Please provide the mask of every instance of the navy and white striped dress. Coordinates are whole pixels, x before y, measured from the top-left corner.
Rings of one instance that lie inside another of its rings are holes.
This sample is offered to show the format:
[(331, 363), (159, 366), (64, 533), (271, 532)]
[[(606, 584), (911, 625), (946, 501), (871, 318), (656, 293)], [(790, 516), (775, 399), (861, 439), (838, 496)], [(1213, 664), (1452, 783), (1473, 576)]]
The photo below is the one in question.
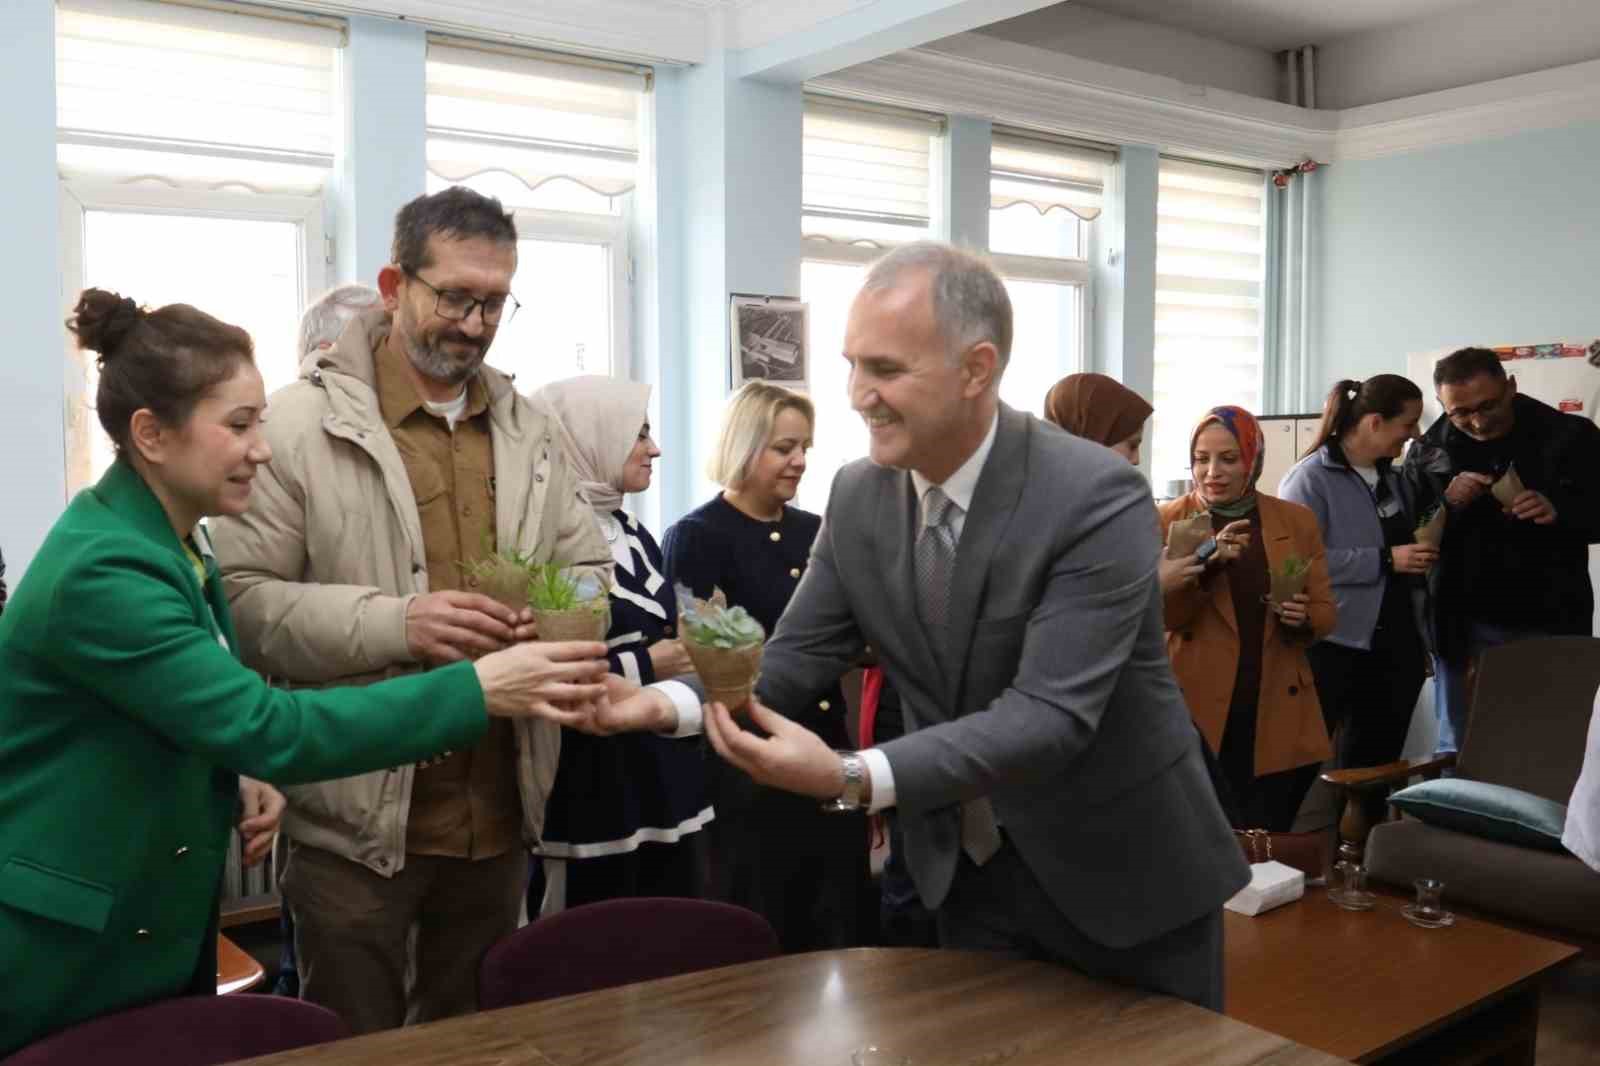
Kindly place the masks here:
[[(540, 854), (549, 858), (579, 860), (631, 853), (647, 842), (670, 845), (703, 828), (714, 816), (707, 797), (704, 760), (698, 738), (674, 738), (643, 734), (597, 737), (563, 728), (559, 768), (548, 802)], [(663, 575), (662, 551), (649, 532), (624, 510), (612, 513), (616, 525), (608, 529), (615, 566), (608, 640), (611, 671), (643, 685), (656, 681), (647, 647), (675, 635), (677, 618), (674, 593)]]

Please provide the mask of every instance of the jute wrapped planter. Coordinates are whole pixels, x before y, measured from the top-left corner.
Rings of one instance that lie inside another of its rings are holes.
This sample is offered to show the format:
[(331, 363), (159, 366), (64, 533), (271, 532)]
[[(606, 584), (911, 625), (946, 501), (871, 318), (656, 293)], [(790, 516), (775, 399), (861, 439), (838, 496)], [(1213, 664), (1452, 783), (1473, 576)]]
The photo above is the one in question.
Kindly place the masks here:
[(741, 708), (748, 702), (759, 674), (763, 645), (759, 643), (740, 648), (722, 648), (700, 645), (686, 639), (682, 643), (706, 692), (706, 702), (720, 702), (731, 711)]
[(604, 603), (598, 609), (586, 606), (570, 610), (542, 610), (535, 607), (532, 611), (539, 641), (604, 641), (610, 626), (609, 603)]

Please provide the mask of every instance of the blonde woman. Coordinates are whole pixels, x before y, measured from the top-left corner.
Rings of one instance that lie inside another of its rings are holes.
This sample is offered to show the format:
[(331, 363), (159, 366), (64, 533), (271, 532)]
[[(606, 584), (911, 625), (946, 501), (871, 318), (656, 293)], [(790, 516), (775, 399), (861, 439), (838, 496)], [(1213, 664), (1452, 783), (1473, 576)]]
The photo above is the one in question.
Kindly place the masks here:
[[(805, 395), (763, 382), (751, 382), (737, 392), (728, 405), (708, 474), (724, 488), (717, 496), (679, 520), (666, 534), (664, 546), (668, 580), (685, 585), (701, 597), (720, 587), (730, 603), (745, 607), (771, 635), (803, 575), (821, 517), (792, 506), (812, 443), (814, 411)], [(760, 912), (772, 923), (785, 950), (793, 952), (854, 945), (860, 941), (858, 919), (864, 900), (872, 908), (864, 815), (823, 814), (814, 799), (755, 785), (741, 772), (712, 759), (709, 771), (716, 820), (709, 825), (713, 895)], [(849, 748), (843, 694), (836, 684), (795, 719), (836, 748)]]

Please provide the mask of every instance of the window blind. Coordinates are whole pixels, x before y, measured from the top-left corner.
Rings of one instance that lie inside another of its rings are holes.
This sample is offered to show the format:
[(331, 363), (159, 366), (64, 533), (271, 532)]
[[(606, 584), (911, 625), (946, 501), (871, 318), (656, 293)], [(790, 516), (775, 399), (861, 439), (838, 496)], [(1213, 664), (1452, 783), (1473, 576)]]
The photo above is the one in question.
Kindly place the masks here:
[(1263, 378), (1264, 175), (1260, 172), (1189, 161), (1162, 159), (1159, 166), (1154, 370), (1156, 419), (1155, 474), (1158, 479), (1188, 477), (1188, 433), (1201, 414), (1210, 407), (1231, 403), (1259, 412)]
[(459, 183), (493, 171), (513, 176), (531, 191), (557, 178), (569, 179), (602, 196), (617, 196), (633, 189), (638, 179), (640, 101), (647, 84), (644, 73), (616, 67), (477, 48), (429, 39), (426, 69), (427, 166), (434, 176)]
[(804, 109), (802, 195), (806, 233), (850, 237), (895, 234), (901, 239), (914, 239), (928, 232), (931, 216), (931, 163), (933, 139), (942, 132), (942, 118), (913, 112), (898, 112), (808, 97)]
[(280, 154), (289, 162), (331, 165), (337, 138), (336, 56), (344, 38), (342, 28), (328, 20), (268, 17), (152, 0), (60, 0), (57, 9), (57, 119), (62, 143), (89, 147), (224, 153), (233, 148)]
[(991, 142), (991, 209), (1000, 210), (1019, 204), (1030, 205), (1042, 215), (1054, 210), (1061, 210), (1091, 222), (1101, 214), (1106, 172), (1116, 159), (1113, 151), (1051, 140), (1018, 132), (995, 130)]

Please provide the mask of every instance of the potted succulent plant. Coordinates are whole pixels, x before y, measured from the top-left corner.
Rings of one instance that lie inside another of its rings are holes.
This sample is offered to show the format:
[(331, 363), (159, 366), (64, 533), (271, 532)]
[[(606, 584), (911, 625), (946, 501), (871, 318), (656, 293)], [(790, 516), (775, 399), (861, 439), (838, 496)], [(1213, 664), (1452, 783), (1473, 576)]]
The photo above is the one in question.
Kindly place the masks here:
[(680, 584), (675, 587), (679, 606), (681, 640), (706, 690), (706, 700), (721, 703), (731, 710), (737, 710), (748, 702), (758, 676), (765, 633), (763, 628), (742, 606), (729, 607), (720, 588), (714, 589), (710, 598), (703, 600), (694, 596), (688, 588)]

